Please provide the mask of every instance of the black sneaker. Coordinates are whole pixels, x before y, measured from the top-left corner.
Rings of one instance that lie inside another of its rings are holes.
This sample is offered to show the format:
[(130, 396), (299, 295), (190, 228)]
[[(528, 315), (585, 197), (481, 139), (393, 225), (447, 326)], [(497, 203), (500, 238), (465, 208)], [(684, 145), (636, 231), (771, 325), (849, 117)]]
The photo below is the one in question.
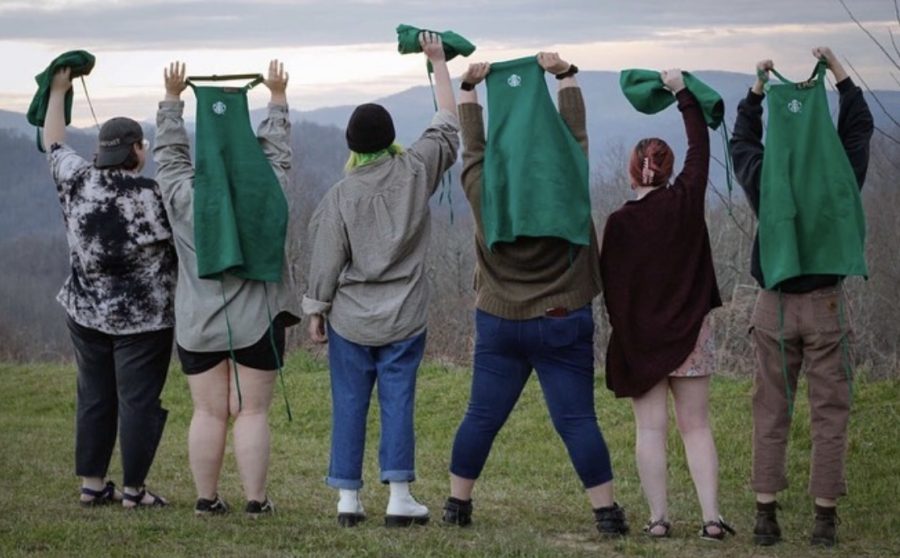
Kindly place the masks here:
[(194, 510), (195, 515), (201, 516), (204, 515), (219, 515), (226, 514), (229, 510), (229, 508), (225, 501), (217, 495), (213, 500), (203, 498), (199, 498), (196, 503)]
[(754, 544), (762, 546), (771, 546), (781, 541), (781, 532), (780, 527), (777, 521), (776, 511), (779, 506), (776, 501), (768, 503), (756, 502), (756, 521), (753, 532), (753, 540)]
[(597, 529), (601, 536), (608, 538), (613, 537), (618, 537), (626, 535), (629, 531), (624, 508), (615, 503), (611, 506), (599, 508), (593, 510)]
[(446, 501), (444, 506), (442, 519), (444, 524), (455, 525), (461, 527), (465, 527), (470, 525), (472, 521), (471, 517), (473, 508), (471, 499), (467, 501), (464, 501), (450, 496)]
[(815, 504), (815, 521), (810, 541), (810, 545), (817, 546), (832, 547), (836, 545), (837, 541), (836, 529), (839, 519), (837, 516), (835, 507), (823, 507)]
[(275, 513), (274, 504), (267, 497), (264, 502), (260, 503), (259, 501), (253, 500), (248, 501), (245, 508), (245, 513), (250, 517), (255, 519), (264, 514), (267, 515), (271, 515)]

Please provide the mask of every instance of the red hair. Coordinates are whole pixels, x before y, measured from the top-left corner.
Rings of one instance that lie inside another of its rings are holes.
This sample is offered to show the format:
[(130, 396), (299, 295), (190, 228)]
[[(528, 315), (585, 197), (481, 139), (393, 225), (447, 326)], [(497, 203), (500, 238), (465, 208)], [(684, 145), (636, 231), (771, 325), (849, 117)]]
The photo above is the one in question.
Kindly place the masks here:
[(658, 138), (647, 138), (638, 142), (632, 152), (629, 165), (629, 172), (633, 185), (640, 186), (658, 187), (667, 185), (673, 171), (675, 157), (673, 152), (666, 142)]

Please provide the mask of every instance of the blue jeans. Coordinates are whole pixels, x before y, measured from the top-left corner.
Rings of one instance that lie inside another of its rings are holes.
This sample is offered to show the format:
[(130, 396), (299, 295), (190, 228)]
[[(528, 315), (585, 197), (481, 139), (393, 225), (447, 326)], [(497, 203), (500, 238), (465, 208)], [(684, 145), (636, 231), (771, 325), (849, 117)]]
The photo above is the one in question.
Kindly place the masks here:
[(414, 403), (417, 371), (423, 357), (426, 338), (425, 332), (409, 339), (377, 347), (360, 345), (343, 338), (328, 326), (329, 349), (328, 353), (332, 393), (332, 436), (330, 464), (326, 483), (334, 488), (357, 489), (362, 487), (362, 469), (367, 417), (373, 387), (377, 382), (380, 411), (381, 433), (379, 456), (382, 482), (415, 480), (415, 460)]
[(535, 368), (555, 429), (563, 440), (571, 460), (585, 488), (592, 488), (612, 480), (612, 469), (607, 447), (598, 426), (594, 404), (593, 316), (589, 305), (560, 318), (542, 317), (525, 320), (509, 320), (476, 310), (476, 341), (472, 385), (468, 410), (457, 432), (452, 451), (450, 473), (468, 479), (477, 479), (481, 473), (496, 435), (504, 424), (518, 399), (531, 373)]

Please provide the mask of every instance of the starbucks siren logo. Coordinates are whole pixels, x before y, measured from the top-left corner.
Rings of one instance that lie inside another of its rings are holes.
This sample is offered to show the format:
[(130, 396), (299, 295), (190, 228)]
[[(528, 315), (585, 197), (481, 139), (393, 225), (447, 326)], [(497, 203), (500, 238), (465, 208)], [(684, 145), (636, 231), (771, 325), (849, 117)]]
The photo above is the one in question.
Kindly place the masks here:
[(796, 114), (801, 112), (802, 108), (802, 103), (796, 99), (792, 99), (787, 105), (788, 110), (792, 113)]
[(509, 86), (515, 88), (520, 86), (522, 82), (522, 78), (517, 74), (513, 74), (508, 78), (507, 82)]
[(212, 105), (212, 109), (214, 113), (218, 115), (222, 115), (227, 111), (227, 107), (223, 101), (217, 101)]

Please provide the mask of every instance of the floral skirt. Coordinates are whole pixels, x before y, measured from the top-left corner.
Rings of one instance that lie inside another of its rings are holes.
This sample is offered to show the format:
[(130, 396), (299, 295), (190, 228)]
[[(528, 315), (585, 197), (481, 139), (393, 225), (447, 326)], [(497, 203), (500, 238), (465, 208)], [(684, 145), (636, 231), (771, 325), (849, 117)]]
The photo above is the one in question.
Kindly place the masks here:
[(669, 374), (669, 377), (699, 377), (711, 375), (715, 372), (716, 365), (715, 352), (715, 341), (713, 332), (710, 322), (710, 314), (707, 314), (704, 320), (694, 348), (692, 352), (678, 368)]

